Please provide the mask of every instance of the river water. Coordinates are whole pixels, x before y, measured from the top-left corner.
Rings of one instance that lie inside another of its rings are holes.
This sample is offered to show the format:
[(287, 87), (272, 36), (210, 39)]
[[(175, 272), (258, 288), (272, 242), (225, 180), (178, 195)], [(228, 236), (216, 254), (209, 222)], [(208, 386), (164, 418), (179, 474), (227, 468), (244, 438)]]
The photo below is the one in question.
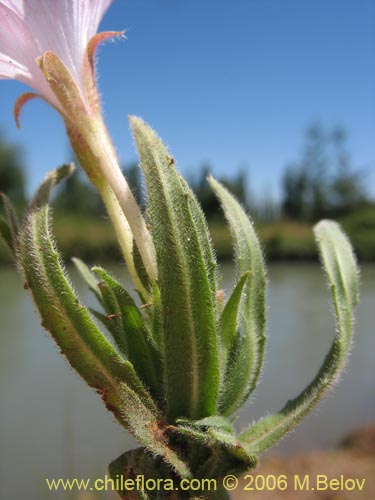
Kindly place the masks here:
[[(13, 270), (2, 268), (0, 272), (0, 385), (1, 393), (0, 428), (0, 498), (5, 500), (61, 498), (78, 498), (76, 495), (49, 493), (45, 485), (45, 478), (74, 477), (103, 477), (110, 461), (135, 444), (105, 409), (99, 397), (83, 383), (68, 365), (47, 333), (43, 331), (30, 299), (23, 289), (20, 279)], [(268, 269), (268, 340), (262, 380), (250, 401), (240, 413), (237, 424), (240, 429), (248, 422), (281, 408), (287, 399), (294, 397), (313, 377), (321, 363), (334, 335), (334, 326), (329, 295), (321, 269), (315, 264), (273, 264)], [(319, 407), (298, 426), (297, 430), (270, 452), (276, 454), (286, 454), (335, 446), (344, 435), (358, 426), (375, 420), (374, 392), (375, 312), (375, 265), (362, 265), (361, 302), (356, 314), (356, 335), (349, 364), (339, 384)], [(73, 280), (80, 295), (85, 302), (94, 303), (73, 271)], [(229, 290), (232, 282), (232, 266), (224, 266), (222, 288)], [(117, 276), (127, 279), (124, 268), (114, 268)], [(79, 498), (107, 498), (103, 494), (97, 497), (84, 495)]]

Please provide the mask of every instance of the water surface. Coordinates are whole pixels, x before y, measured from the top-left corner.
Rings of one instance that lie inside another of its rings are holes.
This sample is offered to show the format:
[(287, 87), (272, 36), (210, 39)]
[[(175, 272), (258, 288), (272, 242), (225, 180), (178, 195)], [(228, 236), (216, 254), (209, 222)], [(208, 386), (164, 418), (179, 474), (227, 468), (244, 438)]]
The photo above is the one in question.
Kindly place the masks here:
[[(0, 417), (0, 497), (8, 500), (58, 498), (77, 498), (77, 496), (50, 494), (46, 491), (44, 477), (102, 477), (109, 462), (135, 444), (105, 409), (99, 397), (82, 382), (69, 366), (48, 334), (42, 330), (38, 316), (16, 273), (12, 270), (1, 268), (0, 273), (0, 334), (1, 338), (0, 367), (1, 410)], [(334, 327), (329, 296), (322, 272), (317, 265), (295, 264), (276, 264), (269, 267), (268, 304), (268, 341), (262, 381), (245, 409), (240, 412), (237, 424), (239, 428), (263, 415), (279, 410), (287, 400), (295, 396), (313, 377), (320, 366), (334, 336)], [(337, 444), (344, 435), (358, 426), (375, 420), (375, 413), (373, 389), (374, 385), (375, 265), (364, 265), (362, 270), (361, 302), (357, 311), (356, 336), (349, 365), (340, 383), (327, 400), (271, 453), (283, 454), (330, 447)], [(231, 265), (222, 269), (223, 278), (222, 287), (229, 291), (231, 287), (232, 275)], [(73, 278), (81, 297), (87, 302), (94, 302), (73, 272)], [(124, 268), (117, 267), (115, 273), (126, 280)]]

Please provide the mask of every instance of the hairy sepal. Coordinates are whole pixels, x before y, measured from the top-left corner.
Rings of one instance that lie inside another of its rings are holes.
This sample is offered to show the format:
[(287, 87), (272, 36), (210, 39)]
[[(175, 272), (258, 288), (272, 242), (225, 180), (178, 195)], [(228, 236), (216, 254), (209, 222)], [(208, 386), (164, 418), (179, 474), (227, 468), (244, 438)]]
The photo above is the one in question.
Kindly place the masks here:
[(277, 413), (261, 420), (240, 435), (240, 439), (249, 453), (260, 453), (274, 444), (295, 426), (307, 413), (311, 411), (337, 379), (349, 354), (351, 342), (353, 325), (353, 310), (358, 302), (359, 274), (354, 255), (349, 241), (336, 222), (325, 220), (317, 224), (314, 228), (315, 237), (320, 250), (321, 260), (326, 273), (334, 305), (337, 333), (332, 345), (317, 375), (304, 391), (296, 398), (287, 402), (283, 409)]
[(219, 384), (219, 370), (215, 315), (215, 297), (213, 293), (213, 277), (211, 256), (213, 252), (209, 246), (209, 239), (194, 197), (176, 170), (173, 159), (155, 132), (139, 119), (131, 117), (131, 123), (145, 177), (148, 196), (148, 212), (152, 229), (152, 234), (156, 248), (158, 269), (158, 284), (160, 289), (163, 320), (163, 337), (164, 355), (168, 362), (165, 366), (165, 382), (169, 418), (182, 417), (199, 418), (215, 414)]
[[(227, 374), (224, 378), (224, 384), (221, 391), (226, 397), (221, 399), (220, 412), (226, 415), (231, 414), (239, 408), (255, 388), (259, 377), (263, 361), (265, 340), (265, 303), (266, 281), (262, 251), (251, 221), (237, 200), (229, 193), (227, 189), (210, 176), (209, 182), (216, 195), (221, 203), (224, 213), (229, 223), (234, 244), (238, 287), (244, 275), (249, 273), (243, 288), (243, 296), (239, 307), (240, 323), (240, 330), (244, 340), (241, 349), (231, 351), (239, 357), (229, 359), (231, 370), (227, 370)], [(231, 372), (235, 376), (241, 373), (241, 379), (232, 380)]]

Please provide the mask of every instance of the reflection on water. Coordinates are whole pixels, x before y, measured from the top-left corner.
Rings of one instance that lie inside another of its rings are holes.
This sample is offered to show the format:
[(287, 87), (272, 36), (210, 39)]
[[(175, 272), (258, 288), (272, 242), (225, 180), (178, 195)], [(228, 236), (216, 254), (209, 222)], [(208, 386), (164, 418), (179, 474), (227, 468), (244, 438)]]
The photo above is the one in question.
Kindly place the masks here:
[[(102, 477), (109, 462), (135, 443), (114, 421), (94, 392), (88, 389), (68, 365), (49, 336), (42, 329), (32, 304), (15, 272), (8, 269), (0, 269), (0, 333), (1, 337), (0, 364), (1, 409), (0, 418), (0, 497), (8, 500), (58, 498), (57, 494), (46, 491), (44, 477)], [(328, 293), (321, 270), (315, 265), (292, 265), (281, 264), (270, 266), (268, 293), (268, 340), (264, 373), (257, 391), (240, 415), (237, 424), (240, 429), (248, 420), (255, 420), (267, 413), (278, 410), (288, 398), (294, 397), (313, 377), (320, 365), (334, 335), (334, 327)], [(374, 330), (375, 266), (364, 265), (362, 271), (361, 303), (357, 311), (356, 338), (349, 366), (334, 394), (298, 427), (296, 432), (284, 440), (273, 452), (286, 453), (335, 445), (345, 433), (359, 425), (373, 420), (375, 415), (373, 395), (374, 375)], [(229, 266), (222, 269), (224, 289), (230, 290), (232, 273)], [(75, 279), (81, 297), (92, 302), (81, 283)], [(117, 268), (117, 275), (126, 278), (123, 268)]]

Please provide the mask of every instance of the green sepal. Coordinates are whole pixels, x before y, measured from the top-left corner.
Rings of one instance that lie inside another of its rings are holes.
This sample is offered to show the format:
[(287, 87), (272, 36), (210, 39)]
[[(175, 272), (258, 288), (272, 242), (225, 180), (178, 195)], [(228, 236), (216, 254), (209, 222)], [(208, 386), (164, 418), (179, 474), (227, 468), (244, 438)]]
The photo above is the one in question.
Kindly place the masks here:
[[(244, 403), (256, 386), (261, 370), (264, 354), (265, 338), (265, 296), (266, 282), (262, 251), (251, 221), (241, 206), (229, 191), (213, 178), (209, 177), (209, 182), (213, 190), (220, 201), (225, 215), (229, 223), (235, 248), (235, 259), (238, 281), (246, 273), (250, 272), (243, 289), (243, 299), (240, 305), (240, 329), (243, 337), (247, 339), (243, 344), (242, 350), (238, 351), (242, 359), (241, 364), (241, 372), (246, 382), (238, 386), (238, 391), (231, 390), (232, 398), (225, 398), (220, 405), (220, 412), (227, 415), (235, 411)], [(225, 384), (221, 393), (227, 393)], [(237, 363), (240, 361), (231, 359), (231, 363)], [(229, 382), (234, 390), (233, 383)]]
[(0, 193), (0, 208), (2, 204), (5, 216), (6, 217), (0, 217), (0, 236), (6, 245), (9, 251), (13, 258), (15, 258), (17, 253), (19, 244), (18, 243), (19, 226), (17, 216), (13, 205), (8, 197), (4, 193)]
[(353, 308), (358, 304), (359, 273), (354, 255), (349, 241), (336, 222), (326, 220), (319, 223), (314, 227), (315, 237), (320, 250), (322, 263), (326, 273), (334, 304), (337, 333), (332, 345), (317, 375), (304, 391), (296, 398), (287, 402), (283, 409), (274, 415), (264, 418), (241, 434), (240, 439), (249, 453), (260, 453), (271, 446), (297, 425), (306, 414), (311, 411), (337, 379), (349, 354), (351, 342), (353, 321)]
[(166, 397), (168, 405), (168, 418), (184, 417), (199, 418), (215, 414), (219, 387), (219, 369), (215, 314), (215, 297), (213, 293), (213, 263), (208, 261), (212, 250), (209, 246), (209, 237), (202, 221), (202, 217), (194, 196), (176, 170), (173, 159), (155, 132), (139, 119), (132, 117), (131, 123), (145, 177), (148, 195), (148, 210), (157, 257), (158, 269), (158, 284), (160, 288), (163, 319), (163, 335), (164, 357), (169, 361), (165, 365), (165, 373)]
[(145, 384), (149, 387), (153, 395), (159, 400), (163, 400), (162, 389), (163, 385), (161, 355), (147, 328), (142, 314), (134, 300), (128, 293), (124, 287), (101, 267), (93, 267), (92, 271), (101, 278), (102, 282), (98, 287), (102, 295), (102, 299), (107, 313), (105, 324), (108, 328), (120, 350), (133, 365), (136, 371)]

